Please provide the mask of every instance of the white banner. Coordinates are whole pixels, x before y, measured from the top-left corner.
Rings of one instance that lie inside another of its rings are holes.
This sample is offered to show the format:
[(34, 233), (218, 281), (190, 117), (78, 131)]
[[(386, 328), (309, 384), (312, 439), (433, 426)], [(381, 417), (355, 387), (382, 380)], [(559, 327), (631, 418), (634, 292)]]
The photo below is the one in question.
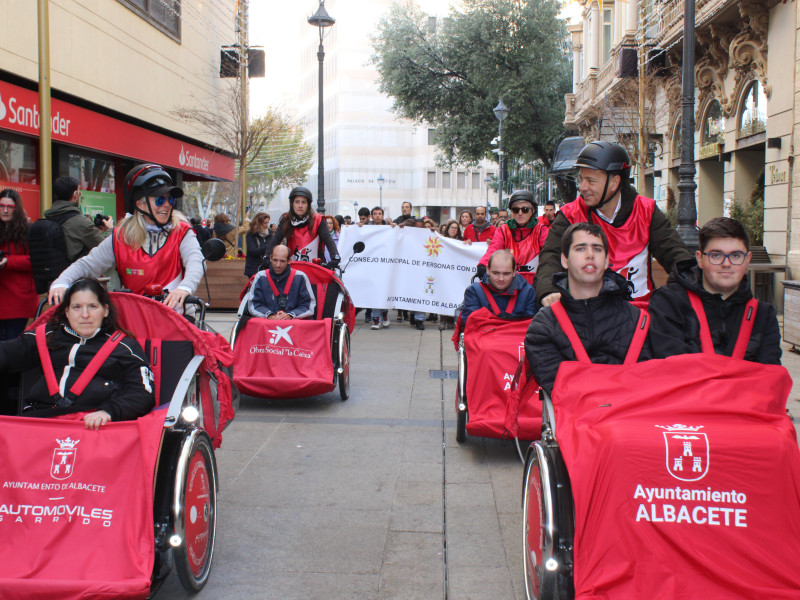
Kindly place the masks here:
[[(465, 290), (477, 270), (477, 264), (488, 248), (486, 242), (465, 245), (462, 241), (445, 238), (426, 228), (367, 226), (351, 226), (343, 228), (338, 245), (343, 267), (347, 265), (343, 280), (357, 307), (369, 308), (393, 308), (448, 315), (452, 316), (463, 300)], [(359, 254), (353, 254), (353, 245), (359, 241), (365, 242), (365, 250)]]

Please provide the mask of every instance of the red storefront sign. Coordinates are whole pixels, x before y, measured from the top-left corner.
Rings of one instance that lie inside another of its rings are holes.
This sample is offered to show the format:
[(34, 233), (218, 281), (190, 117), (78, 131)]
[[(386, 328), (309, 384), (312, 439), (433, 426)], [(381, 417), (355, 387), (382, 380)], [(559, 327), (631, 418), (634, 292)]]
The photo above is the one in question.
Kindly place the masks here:
[[(182, 141), (52, 98), (51, 105), (51, 128), (53, 140), (110, 154), (159, 164), (197, 175), (228, 180), (234, 180), (234, 159)], [(39, 135), (38, 93), (0, 81), (0, 128), (35, 136)]]

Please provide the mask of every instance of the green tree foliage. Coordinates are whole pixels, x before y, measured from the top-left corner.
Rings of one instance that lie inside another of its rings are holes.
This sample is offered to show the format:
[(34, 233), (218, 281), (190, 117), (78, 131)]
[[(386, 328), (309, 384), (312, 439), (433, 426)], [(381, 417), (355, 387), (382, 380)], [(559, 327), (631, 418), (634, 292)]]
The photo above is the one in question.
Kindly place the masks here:
[(734, 202), (731, 208), (731, 217), (737, 220), (742, 224), (746, 231), (750, 240), (751, 245), (755, 245), (759, 246), (763, 245), (764, 211), (764, 174), (763, 172), (757, 181), (750, 198), (742, 202)]
[(395, 112), (418, 123), (427, 122), (435, 127), (435, 142), (447, 162), (473, 163), (485, 158), (496, 160), (489, 143), (498, 133), (498, 122), (492, 111), (501, 97), (511, 111), (503, 124), (503, 150), (507, 157), (523, 161), (540, 160), (549, 167), (555, 140), (563, 130), (564, 96), (571, 87), (571, 69), (566, 50), (567, 31), (565, 21), (558, 16), (561, 3), (557, 0), (463, 0), (463, 12), (452, 11), (449, 17), (435, 23), (411, 3), (397, 3), (379, 25), (379, 32), (373, 42), (375, 53), (372, 58), (380, 76), (380, 90), (393, 99)]

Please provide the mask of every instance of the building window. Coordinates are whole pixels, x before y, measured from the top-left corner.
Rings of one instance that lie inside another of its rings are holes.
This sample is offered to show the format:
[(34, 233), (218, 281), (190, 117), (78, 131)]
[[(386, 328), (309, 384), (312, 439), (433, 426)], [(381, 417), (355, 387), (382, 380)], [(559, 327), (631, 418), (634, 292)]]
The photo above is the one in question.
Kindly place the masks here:
[(707, 146), (713, 144), (720, 144), (724, 143), (724, 121), (719, 101), (715, 99), (709, 104), (703, 123), (701, 146)]
[(610, 60), (613, 37), (612, 29), (613, 25), (612, 13), (612, 9), (606, 7), (603, 11), (602, 56), (602, 64), (604, 64)]
[(472, 180), (471, 183), (471, 188), (474, 189), (480, 189), (480, 173), (474, 171), (471, 175)]
[(457, 175), (457, 189), (466, 189), (466, 173), (464, 172), (458, 172)]
[(449, 172), (443, 172), (442, 175), (442, 188), (445, 189), (450, 189), (451, 185), (451, 173)]
[(180, 42), (181, 4), (181, 0), (117, 0), (122, 4), (126, 6), (138, 14), (151, 23), (157, 28)]
[(766, 131), (766, 117), (767, 99), (760, 82), (755, 81), (747, 92), (742, 108), (739, 122), (738, 133), (738, 137), (742, 138)]
[(428, 135), (427, 139), (428, 141), (428, 145), (430, 146), (435, 145), (434, 136), (435, 131), (432, 127), (427, 130)]
[(71, 176), (78, 180), (81, 190), (115, 193), (115, 173), (113, 161), (83, 150), (68, 147), (64, 147), (60, 150), (59, 157), (58, 172), (59, 176)]
[(434, 171), (428, 171), (427, 176), (427, 187), (433, 189), (437, 188), (436, 187), (436, 172)]
[(681, 148), (682, 132), (682, 126), (681, 119), (679, 118), (675, 127), (673, 135), (673, 144), (672, 149), (673, 157), (672, 155), (673, 160), (680, 158), (682, 150)]
[(9, 183), (27, 183), (38, 184), (38, 151), (37, 146), (32, 139), (2, 131), (0, 135), (0, 182)]

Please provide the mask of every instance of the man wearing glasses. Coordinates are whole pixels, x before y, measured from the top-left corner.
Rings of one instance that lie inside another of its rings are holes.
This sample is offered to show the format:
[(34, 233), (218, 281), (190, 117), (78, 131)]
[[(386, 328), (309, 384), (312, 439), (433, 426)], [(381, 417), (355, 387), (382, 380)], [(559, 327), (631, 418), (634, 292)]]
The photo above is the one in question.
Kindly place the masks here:
[(44, 212), (44, 218), (59, 222), (63, 228), (68, 260), (72, 262), (85, 255), (93, 248), (100, 244), (106, 236), (104, 233), (113, 229), (113, 220), (110, 216), (105, 219), (102, 227), (96, 227), (90, 217), (82, 214), (80, 208), (82, 197), (78, 182), (75, 178), (68, 176), (56, 178), (53, 185), (54, 199), (52, 207)]
[(655, 291), (649, 303), (651, 322), (648, 340), (653, 358), (664, 358), (672, 355), (703, 352), (737, 357), (747, 360), (764, 364), (781, 364), (780, 334), (775, 307), (767, 303), (754, 300), (745, 275), (751, 258), (747, 233), (738, 221), (728, 218), (716, 218), (708, 222), (699, 232), (699, 249), (695, 258), (678, 262), (672, 275), (675, 281)]

